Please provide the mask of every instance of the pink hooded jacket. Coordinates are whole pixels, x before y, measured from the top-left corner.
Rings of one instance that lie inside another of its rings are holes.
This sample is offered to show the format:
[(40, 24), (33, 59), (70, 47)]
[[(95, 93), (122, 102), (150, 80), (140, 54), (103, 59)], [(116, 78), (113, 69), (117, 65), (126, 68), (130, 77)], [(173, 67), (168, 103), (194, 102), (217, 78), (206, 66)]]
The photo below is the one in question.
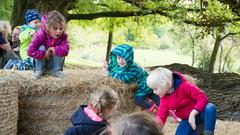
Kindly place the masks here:
[[(47, 50), (51, 45), (51, 44), (54, 39), (51, 37), (49, 35), (45, 27), (46, 21), (46, 15), (42, 17), (42, 25), (41, 27), (34, 36), (30, 44), (27, 52), (28, 56), (32, 57), (36, 59), (43, 59), (45, 54), (45, 51), (39, 50), (39, 47), (42, 45), (44, 45)], [(64, 32), (57, 40), (54, 45), (55, 55), (62, 57), (64, 57), (68, 55), (69, 50), (68, 35)]]
[(190, 113), (193, 109), (195, 109), (200, 112), (202, 112), (205, 108), (208, 102), (208, 99), (204, 92), (198, 87), (194, 84), (186, 80), (186, 79), (183, 74), (177, 72), (173, 72), (174, 84), (173, 83), (175, 90), (173, 93), (163, 96), (160, 101), (160, 105), (157, 117), (161, 124), (164, 125), (166, 121), (166, 119), (168, 115), (169, 110), (175, 110), (175, 114), (180, 118), (183, 119), (188, 120)]

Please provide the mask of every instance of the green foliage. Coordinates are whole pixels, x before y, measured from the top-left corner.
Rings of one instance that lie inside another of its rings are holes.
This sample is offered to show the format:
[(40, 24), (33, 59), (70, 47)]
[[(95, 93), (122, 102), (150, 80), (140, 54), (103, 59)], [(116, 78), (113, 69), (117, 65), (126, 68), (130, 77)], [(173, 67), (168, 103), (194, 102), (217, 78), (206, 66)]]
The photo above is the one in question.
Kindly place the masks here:
[(0, 8), (0, 20), (10, 20), (10, 18), (12, 10), (13, 4), (13, 0), (3, 0), (5, 1), (1, 1)]
[(128, 31), (128, 32), (124, 34), (126, 42), (127, 41), (134, 42), (135, 41), (135, 37), (134, 36), (131, 32), (129, 28)]

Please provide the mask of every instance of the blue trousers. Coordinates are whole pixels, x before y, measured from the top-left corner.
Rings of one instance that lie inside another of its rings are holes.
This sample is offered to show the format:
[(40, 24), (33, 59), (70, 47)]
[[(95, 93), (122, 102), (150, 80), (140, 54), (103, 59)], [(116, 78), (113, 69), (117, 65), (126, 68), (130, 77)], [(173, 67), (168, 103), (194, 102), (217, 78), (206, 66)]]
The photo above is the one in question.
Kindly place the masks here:
[[(153, 92), (147, 95), (141, 96), (135, 96), (134, 99), (135, 103), (139, 106), (144, 109), (150, 109), (152, 107), (152, 103), (153, 102), (149, 101), (152, 100), (157, 106), (159, 106), (160, 100), (159, 96), (155, 94)], [(147, 100), (149, 98), (150, 100)]]
[[(62, 71), (63, 67), (63, 61), (64, 57), (56, 56), (58, 55), (52, 55), (54, 56), (50, 56), (48, 60), (46, 59), (41, 60), (35, 59), (36, 64), (35, 69), (35, 71), (42, 71), (40, 72), (49, 71), (50, 69), (50, 73), (54, 74), (55, 73), (59, 71)], [(46, 50), (45, 46), (41, 45), (43, 46), (40, 46), (39, 50), (44, 50), (44, 51)]]
[[(216, 119), (216, 108), (214, 104), (210, 103), (208, 103), (205, 108), (203, 112), (202, 112), (196, 116), (196, 126), (202, 125), (204, 126), (204, 130), (210, 131), (214, 131), (215, 127)], [(197, 131), (192, 129), (192, 128), (189, 123), (188, 120), (182, 120), (179, 124), (176, 131), (175, 135), (197, 135)]]

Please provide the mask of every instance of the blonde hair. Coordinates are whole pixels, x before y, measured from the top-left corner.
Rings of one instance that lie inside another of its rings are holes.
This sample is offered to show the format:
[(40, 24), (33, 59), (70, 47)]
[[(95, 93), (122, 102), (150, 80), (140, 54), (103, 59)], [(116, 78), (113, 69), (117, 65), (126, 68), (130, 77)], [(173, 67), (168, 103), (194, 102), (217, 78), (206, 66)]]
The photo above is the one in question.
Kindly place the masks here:
[(9, 33), (11, 32), (11, 27), (8, 21), (0, 21), (0, 32), (3, 34), (2, 32), (5, 32), (6, 34), (6, 35), (2, 35), (5, 37), (3, 38), (7, 38), (7, 35)]
[(115, 122), (111, 127), (110, 132), (111, 130), (112, 135), (163, 135), (163, 134), (159, 125), (152, 115), (146, 113), (140, 112), (136, 112), (125, 116), (116, 121)]
[(63, 15), (59, 12), (55, 10), (54, 10), (52, 11), (51, 11), (48, 13), (46, 23), (48, 27), (47, 26), (48, 30), (51, 26), (56, 26), (57, 24), (61, 24), (64, 29), (66, 28), (66, 21)]
[(100, 88), (90, 95), (90, 98), (89, 105), (95, 109), (98, 115), (104, 118), (107, 114), (106, 113), (107, 110), (111, 110), (117, 105), (118, 101), (118, 97), (116, 92), (112, 89), (108, 87), (102, 87)]
[(149, 76), (147, 78), (147, 85), (151, 88), (155, 88), (159, 86), (159, 84), (164, 85), (166, 85), (168, 82), (170, 85), (170, 87), (172, 87), (173, 81), (172, 71), (171, 71), (166, 68), (159, 67), (155, 69), (149, 74)]

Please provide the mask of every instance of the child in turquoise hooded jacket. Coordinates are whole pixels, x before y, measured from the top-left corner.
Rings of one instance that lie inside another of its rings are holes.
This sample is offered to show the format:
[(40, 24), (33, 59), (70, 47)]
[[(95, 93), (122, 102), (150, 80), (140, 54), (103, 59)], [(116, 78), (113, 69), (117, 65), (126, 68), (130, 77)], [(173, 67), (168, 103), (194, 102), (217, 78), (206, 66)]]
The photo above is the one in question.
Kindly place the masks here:
[(153, 90), (147, 86), (146, 81), (148, 74), (144, 69), (137, 65), (134, 61), (134, 53), (133, 48), (129, 45), (125, 44), (121, 44), (114, 48), (111, 52), (110, 57), (108, 65), (105, 65), (106, 70), (107, 69), (110, 76), (117, 79), (122, 81), (125, 83), (130, 84), (137, 83), (137, 89), (135, 93), (134, 99), (135, 103), (143, 109), (147, 109), (151, 112), (156, 113), (157, 110), (159, 105), (159, 97), (153, 93)]

